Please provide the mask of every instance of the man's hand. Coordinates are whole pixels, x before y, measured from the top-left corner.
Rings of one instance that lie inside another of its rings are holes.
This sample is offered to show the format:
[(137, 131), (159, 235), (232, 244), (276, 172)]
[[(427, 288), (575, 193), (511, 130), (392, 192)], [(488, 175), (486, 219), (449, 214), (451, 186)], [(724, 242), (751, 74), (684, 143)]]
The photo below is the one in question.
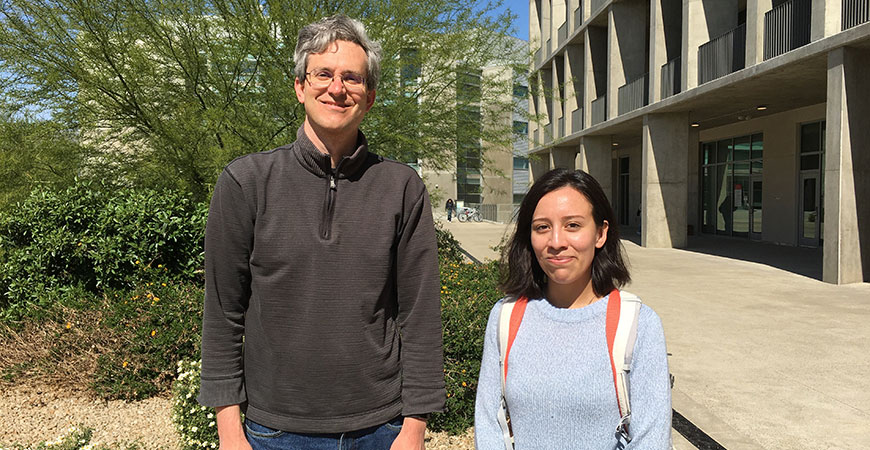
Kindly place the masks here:
[(425, 450), (424, 442), (426, 427), (426, 421), (418, 418), (410, 417), (405, 417), (401, 431), (391, 446), (390, 450)]
[(239, 405), (231, 405), (216, 408), (216, 422), (220, 445), (218, 450), (251, 450), (251, 446), (246, 439), (240, 418), (240, 409)]

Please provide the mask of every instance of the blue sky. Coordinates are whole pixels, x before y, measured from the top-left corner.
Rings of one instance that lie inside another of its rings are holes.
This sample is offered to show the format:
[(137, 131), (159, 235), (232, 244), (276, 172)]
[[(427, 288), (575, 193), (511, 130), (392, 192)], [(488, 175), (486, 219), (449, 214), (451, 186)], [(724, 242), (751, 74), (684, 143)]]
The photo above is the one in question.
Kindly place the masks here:
[(529, 35), (528, 31), (529, 21), (528, 13), (529, 13), (529, 0), (503, 0), (501, 10), (510, 10), (513, 14), (517, 16), (513, 24), (514, 32), (513, 36), (528, 41)]

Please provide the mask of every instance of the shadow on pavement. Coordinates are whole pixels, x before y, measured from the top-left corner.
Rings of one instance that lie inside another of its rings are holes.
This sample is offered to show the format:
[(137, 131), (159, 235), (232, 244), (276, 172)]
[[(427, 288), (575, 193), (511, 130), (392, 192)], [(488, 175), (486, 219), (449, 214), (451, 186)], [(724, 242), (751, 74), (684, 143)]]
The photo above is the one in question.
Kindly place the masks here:
[[(699, 253), (762, 264), (818, 280), (822, 281), (823, 255), (823, 247), (814, 248), (796, 247), (748, 240), (744, 238), (704, 235), (690, 235), (688, 239), (688, 246), (683, 250)], [(636, 228), (620, 227), (621, 239), (640, 245), (641, 237), (636, 234)]]

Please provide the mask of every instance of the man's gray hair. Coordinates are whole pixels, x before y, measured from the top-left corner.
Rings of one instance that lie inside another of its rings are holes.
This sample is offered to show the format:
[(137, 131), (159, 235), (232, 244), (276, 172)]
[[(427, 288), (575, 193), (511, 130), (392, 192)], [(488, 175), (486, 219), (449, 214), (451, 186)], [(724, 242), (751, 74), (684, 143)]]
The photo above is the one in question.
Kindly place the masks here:
[(353, 42), (363, 48), (367, 56), (367, 72), (365, 76), (366, 87), (370, 90), (376, 90), (380, 75), (381, 45), (375, 41), (369, 39), (362, 23), (345, 15), (337, 14), (307, 25), (300, 29), (294, 55), (295, 68), (294, 72), (297, 79), (304, 83), (306, 76), (308, 55), (325, 52), (331, 44), (338, 40)]

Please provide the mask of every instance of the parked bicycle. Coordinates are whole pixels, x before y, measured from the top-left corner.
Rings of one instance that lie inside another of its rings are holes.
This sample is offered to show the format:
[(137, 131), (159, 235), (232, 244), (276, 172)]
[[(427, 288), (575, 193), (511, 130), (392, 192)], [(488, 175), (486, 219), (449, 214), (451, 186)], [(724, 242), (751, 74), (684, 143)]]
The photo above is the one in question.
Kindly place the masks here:
[(480, 222), (482, 221), (482, 217), (480, 212), (478, 209), (470, 207), (461, 207), (457, 213), (457, 219), (461, 222), (471, 221)]

